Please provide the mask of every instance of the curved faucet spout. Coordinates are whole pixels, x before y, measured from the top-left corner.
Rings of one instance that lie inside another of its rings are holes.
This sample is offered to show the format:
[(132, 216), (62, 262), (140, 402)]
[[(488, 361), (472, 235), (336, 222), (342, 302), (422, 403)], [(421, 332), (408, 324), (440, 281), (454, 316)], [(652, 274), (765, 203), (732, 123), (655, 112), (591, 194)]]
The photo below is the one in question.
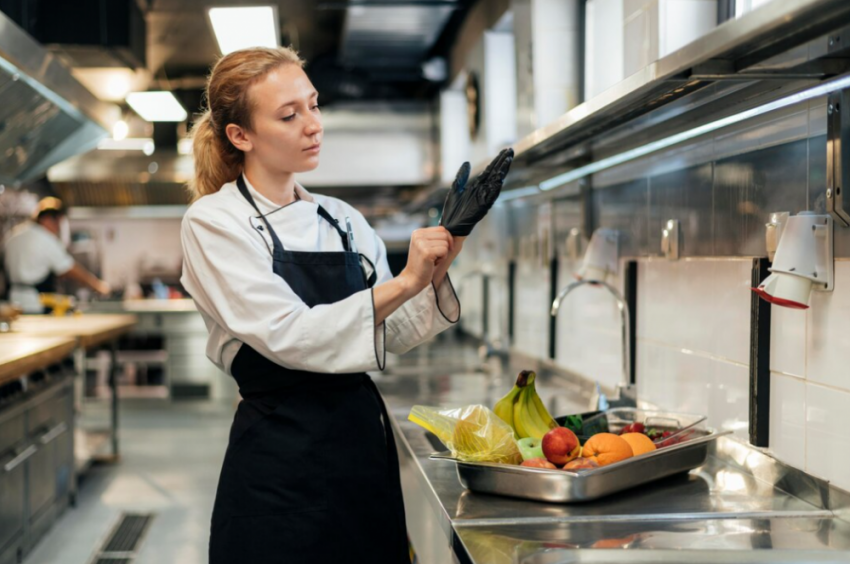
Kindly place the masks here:
[(620, 312), (621, 322), (623, 372), (622, 381), (623, 385), (629, 385), (631, 380), (631, 371), (630, 360), (631, 358), (629, 332), (630, 332), (630, 313), (628, 304), (621, 294), (616, 288), (604, 281), (596, 280), (582, 279), (571, 283), (561, 290), (553, 302), (550, 312), (552, 317), (556, 317), (564, 300), (568, 294), (577, 288), (586, 285), (599, 286), (603, 287), (613, 296), (617, 303)]

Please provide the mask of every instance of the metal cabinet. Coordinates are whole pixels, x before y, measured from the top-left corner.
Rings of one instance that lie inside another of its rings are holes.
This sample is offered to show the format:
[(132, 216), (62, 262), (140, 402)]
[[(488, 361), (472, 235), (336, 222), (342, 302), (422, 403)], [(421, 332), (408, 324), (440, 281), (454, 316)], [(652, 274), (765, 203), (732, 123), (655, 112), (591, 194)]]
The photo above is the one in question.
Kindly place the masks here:
[(30, 408), (27, 413), (27, 426), (29, 443), (36, 447), (37, 451), (30, 460), (28, 477), (29, 503), (29, 517), (31, 522), (37, 520), (49, 508), (59, 495), (68, 495), (70, 488), (70, 469), (73, 464), (73, 452), (67, 448), (69, 421), (71, 415), (69, 411), (70, 399), (68, 389), (64, 388)]
[(17, 561), (31, 550), (69, 503), (75, 491), (73, 444), (73, 398), (70, 378), (60, 378), (15, 404), (5, 406), (0, 413), (0, 564)]
[(17, 558), (17, 546), (24, 532), (25, 526), (25, 477), (26, 461), (34, 453), (34, 449), (29, 449), (25, 442), (24, 414), (23, 413), (0, 419), (0, 564), (10, 558)]

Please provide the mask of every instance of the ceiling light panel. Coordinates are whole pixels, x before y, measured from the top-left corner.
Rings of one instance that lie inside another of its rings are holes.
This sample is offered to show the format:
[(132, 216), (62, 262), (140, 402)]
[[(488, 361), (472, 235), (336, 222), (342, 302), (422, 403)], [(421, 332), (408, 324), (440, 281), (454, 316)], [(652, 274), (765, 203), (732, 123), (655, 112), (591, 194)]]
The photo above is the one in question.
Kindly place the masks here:
[(208, 9), (208, 16), (221, 52), (224, 56), (237, 50), (253, 47), (279, 47), (279, 40), (278, 21), (276, 7), (272, 6), (252, 6), (250, 7), (218, 7)]
[(127, 96), (126, 101), (135, 112), (145, 120), (149, 122), (181, 122), (187, 119), (188, 115), (185, 109), (180, 104), (171, 92), (165, 91), (156, 91), (154, 92), (137, 92), (131, 93)]

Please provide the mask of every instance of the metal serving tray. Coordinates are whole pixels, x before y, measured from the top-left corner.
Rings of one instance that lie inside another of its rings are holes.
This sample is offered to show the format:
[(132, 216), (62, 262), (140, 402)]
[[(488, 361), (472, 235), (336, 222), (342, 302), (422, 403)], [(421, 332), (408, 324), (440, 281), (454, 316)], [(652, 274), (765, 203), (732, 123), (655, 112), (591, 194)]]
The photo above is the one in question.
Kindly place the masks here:
[(704, 463), (708, 455), (709, 443), (732, 431), (720, 432), (710, 428), (700, 429), (690, 426), (689, 438), (683, 442), (600, 468), (575, 472), (490, 463), (479, 463), (459, 461), (447, 453), (434, 453), (432, 459), (452, 461), (456, 463), (458, 476), (462, 486), (472, 491), (554, 503), (566, 503), (591, 501), (618, 492), (699, 467)]

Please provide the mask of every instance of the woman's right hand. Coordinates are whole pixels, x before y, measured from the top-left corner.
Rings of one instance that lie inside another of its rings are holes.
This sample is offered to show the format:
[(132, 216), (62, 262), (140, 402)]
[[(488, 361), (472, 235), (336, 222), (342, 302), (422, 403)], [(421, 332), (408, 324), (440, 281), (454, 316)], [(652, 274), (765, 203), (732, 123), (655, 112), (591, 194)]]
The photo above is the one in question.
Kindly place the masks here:
[(449, 232), (443, 227), (433, 227), (414, 230), (411, 238), (407, 264), (399, 277), (405, 280), (413, 296), (417, 294), (431, 283), (437, 263), (449, 255), (453, 247), (453, 239)]

